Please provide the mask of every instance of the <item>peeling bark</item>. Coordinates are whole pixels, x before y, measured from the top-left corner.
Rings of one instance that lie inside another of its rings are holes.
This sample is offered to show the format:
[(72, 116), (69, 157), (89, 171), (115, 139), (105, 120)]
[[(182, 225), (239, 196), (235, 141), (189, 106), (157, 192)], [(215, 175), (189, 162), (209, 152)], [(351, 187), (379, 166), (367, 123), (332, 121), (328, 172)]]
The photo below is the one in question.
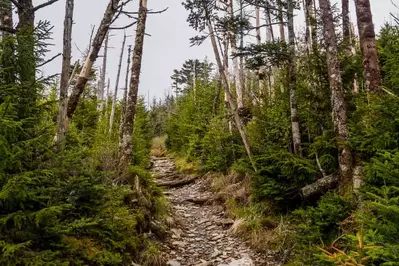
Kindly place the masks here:
[(332, 114), (335, 134), (337, 139), (338, 154), (338, 158), (340, 170), (339, 182), (340, 192), (343, 194), (352, 191), (352, 155), (347, 143), (349, 135), (348, 124), (347, 109), (344, 97), (344, 92), (343, 90), (338, 57), (336, 36), (334, 27), (332, 11), (331, 10), (330, 0), (319, 0), (324, 28), (324, 36), (325, 46), (327, 53), (327, 59), (329, 79), (331, 94), (331, 98)]
[(378, 57), (375, 36), (375, 32), (372, 17), (371, 9), (369, 0), (355, 0), (355, 1), (358, 29), (360, 40), (360, 46), (363, 58), (363, 73), (365, 81), (365, 90), (368, 92), (380, 92), (382, 84), (381, 78), (379, 58)]
[(141, 71), (143, 50), (145, 33), (147, 14), (147, 0), (139, 0), (139, 13), (136, 33), (135, 44), (133, 52), (130, 85), (130, 89), (128, 95), (125, 118), (124, 119), (122, 129), (122, 138), (119, 144), (120, 153), (119, 168), (122, 172), (126, 171), (132, 160), (132, 142), (134, 123), (134, 118), (136, 113), (136, 109), (140, 76)]
[[(256, 6), (255, 9), (255, 13), (256, 29), (256, 33), (257, 45), (260, 45), (261, 43), (260, 23), (260, 10), (259, 6)], [(261, 65), (258, 70), (258, 86), (260, 94), (263, 95), (265, 94), (264, 83), (263, 84), (264, 76), (263, 69)]]

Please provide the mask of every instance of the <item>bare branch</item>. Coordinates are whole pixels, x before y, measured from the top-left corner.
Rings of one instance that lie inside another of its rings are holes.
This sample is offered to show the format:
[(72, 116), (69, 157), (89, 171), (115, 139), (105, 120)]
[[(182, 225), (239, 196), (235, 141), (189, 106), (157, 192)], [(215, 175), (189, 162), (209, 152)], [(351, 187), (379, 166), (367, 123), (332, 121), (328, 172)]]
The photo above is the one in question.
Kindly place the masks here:
[(47, 60), (42, 63), (38, 65), (37, 66), (37, 67), (41, 67), (49, 63), (54, 60), (58, 57), (62, 55), (62, 53), (60, 53), (54, 56), (48, 60)]
[(59, 1), (60, 0), (50, 0), (45, 3), (39, 5), (33, 8), (33, 12), (35, 12), (40, 9), (46, 7), (55, 3)]
[(117, 27), (111, 27), (108, 29), (113, 30), (121, 30), (126, 29), (138, 23), (136, 22), (138, 21), (135, 21), (125, 26)]

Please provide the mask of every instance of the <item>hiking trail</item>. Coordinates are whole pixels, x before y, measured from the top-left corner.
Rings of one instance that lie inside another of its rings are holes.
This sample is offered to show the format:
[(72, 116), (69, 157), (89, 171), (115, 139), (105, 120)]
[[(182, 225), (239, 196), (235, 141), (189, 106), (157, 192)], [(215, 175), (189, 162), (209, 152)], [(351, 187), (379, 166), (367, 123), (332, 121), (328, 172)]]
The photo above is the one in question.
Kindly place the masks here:
[(157, 184), (165, 188), (165, 194), (171, 206), (173, 217), (175, 221), (170, 224), (169, 235), (165, 244), (167, 260), (167, 265), (178, 266), (205, 266), (209, 265), (224, 266), (252, 266), (271, 265), (276, 266), (281, 264), (276, 263), (272, 252), (265, 254), (260, 254), (253, 251), (246, 245), (244, 241), (236, 237), (229, 232), (229, 228), (233, 225), (234, 221), (226, 217), (224, 211), (224, 207), (212, 199), (214, 194), (210, 191), (210, 178), (203, 177), (191, 176), (179, 173), (171, 159), (166, 157), (152, 157), (152, 174), (155, 176)]

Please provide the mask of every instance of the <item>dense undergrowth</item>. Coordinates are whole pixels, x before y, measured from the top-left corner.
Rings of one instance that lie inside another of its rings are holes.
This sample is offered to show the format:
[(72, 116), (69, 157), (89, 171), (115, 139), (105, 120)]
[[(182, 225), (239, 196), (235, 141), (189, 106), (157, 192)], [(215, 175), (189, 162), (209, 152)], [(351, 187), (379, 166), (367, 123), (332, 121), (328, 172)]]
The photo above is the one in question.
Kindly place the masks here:
[[(399, 198), (399, 98), (396, 84), (399, 73), (396, 66), (399, 61), (396, 51), (399, 38), (397, 26), (387, 25), (381, 30), (378, 42), (385, 88), (394, 94), (367, 95), (362, 91), (358, 94), (353, 94), (353, 73), (357, 73), (362, 83), (361, 64), (358, 51), (356, 56), (348, 59), (344, 51), (340, 51), (342, 62), (344, 84), (350, 117), (350, 132), (349, 145), (364, 179), (363, 187), (353, 195), (341, 196), (334, 189), (317, 199), (305, 199), (300, 196), (300, 189), (326, 175), (336, 174), (338, 170), (337, 153), (331, 117), (328, 78), (325, 55), (322, 50), (315, 51), (313, 55), (303, 54), (298, 57), (298, 81), (297, 96), (302, 142), (302, 156), (293, 155), (292, 148), (289, 102), (289, 95), (283, 66), (276, 75), (274, 86), (265, 90), (275, 92), (267, 95), (257, 94), (260, 104), (255, 98), (247, 97), (245, 104), (251, 110), (252, 118), (246, 126), (258, 171), (254, 172), (246, 157), (244, 148), (231, 120), (231, 115), (224, 106), (223, 95), (217, 76), (212, 77), (212, 64), (202, 70), (200, 78), (196, 69), (190, 69), (185, 65), (180, 74), (189, 73), (176, 84), (177, 96), (170, 96), (161, 104), (154, 104), (151, 116), (159, 135), (167, 134), (166, 147), (178, 157), (182, 168), (186, 167), (203, 171), (215, 171), (214, 189), (225, 204), (229, 213), (236, 221), (231, 230), (245, 238), (258, 250), (273, 249), (279, 251), (282, 261), (290, 265), (397, 265), (399, 258), (398, 232)], [(256, 93), (255, 77), (250, 75), (248, 85)], [(191, 72), (195, 73), (197, 79), (193, 80)]]
[[(159, 189), (153, 184), (151, 177), (145, 169), (148, 165), (152, 134), (148, 113), (142, 100), (139, 102), (134, 139), (134, 156), (128, 180), (120, 180), (117, 169), (118, 133), (108, 136), (108, 125), (110, 109), (99, 112), (94, 86), (90, 84), (86, 87), (76, 113), (73, 118), (64, 148), (57, 147), (53, 142), (57, 117), (58, 103), (55, 99), (55, 85), (43, 78), (29, 83), (20, 80), (20, 69), (17, 61), (4, 61), (10, 59), (8, 48), (23, 44), (16, 44), (12, 36), (0, 42), (0, 63), (9, 67), (0, 69), (0, 265), (130, 265), (134, 262), (144, 265), (161, 265), (162, 261), (155, 234), (150, 233), (157, 221), (160, 221), (166, 208), (166, 204)], [(140, 190), (133, 186), (133, 179), (139, 178)], [(120, 118), (120, 103), (116, 115)], [(163, 226), (158, 223), (159, 231)]]

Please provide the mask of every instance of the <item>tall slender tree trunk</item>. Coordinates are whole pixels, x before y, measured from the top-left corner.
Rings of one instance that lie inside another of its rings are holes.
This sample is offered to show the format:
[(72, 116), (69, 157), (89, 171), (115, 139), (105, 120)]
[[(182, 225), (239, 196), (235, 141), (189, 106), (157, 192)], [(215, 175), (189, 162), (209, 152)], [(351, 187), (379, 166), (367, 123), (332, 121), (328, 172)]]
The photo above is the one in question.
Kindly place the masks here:
[(69, 123), (77, 107), (80, 97), (84, 90), (89, 78), (93, 64), (97, 58), (102, 45), (105, 38), (108, 33), (109, 28), (113, 18), (117, 11), (121, 0), (110, 0), (105, 12), (102, 20), (95, 36), (92, 42), (91, 47), (84, 63), (82, 69), (69, 99), (68, 104), (67, 112), (68, 122)]
[(248, 157), (255, 171), (256, 171), (256, 167), (253, 159), (251, 150), (248, 138), (246, 134), (244, 125), (240, 117), (232, 94), (231, 94), (229, 81), (227, 76), (226, 76), (222, 61), (220, 55), (217, 44), (216, 38), (213, 27), (212, 23), (208, 17), (208, 26), (209, 34), (211, 41), (216, 61), (221, 78), (224, 86), (225, 94), (227, 98), (231, 111), (234, 117), (234, 120), (242, 139)]
[(106, 81), (107, 62), (108, 53), (109, 33), (107, 33), (104, 43), (103, 58), (101, 70), (100, 81), (100, 86), (98, 90), (97, 97), (98, 101), (99, 99), (99, 103), (98, 107), (100, 111), (102, 111), (104, 103), (104, 96), (106, 84), (105, 79)]
[[(239, 57), (240, 73), (240, 78), (243, 91), (245, 91), (245, 85), (246, 79), (244, 71), (244, 59), (242, 55)], [(240, 41), (240, 46), (241, 50), (244, 46), (244, 28), (242, 24), (240, 26), (240, 37), (239, 35)], [(244, 7), (243, 0), (239, 0), (240, 7), (240, 19), (243, 20), (244, 18)]]
[(355, 0), (355, 1), (358, 29), (360, 40), (360, 45), (363, 58), (363, 71), (365, 82), (365, 90), (369, 92), (377, 92), (381, 91), (382, 82), (381, 80), (380, 65), (377, 50), (375, 36), (375, 32), (372, 17), (371, 9), (369, 0)]
[(283, 5), (282, 0), (277, 0), (278, 10), (278, 17), (279, 25), (280, 37), (281, 41), (285, 41), (285, 33), (284, 22), (283, 9)]
[(126, 69), (125, 80), (125, 84), (123, 97), (122, 102), (122, 111), (120, 120), (119, 137), (119, 142), (123, 141), (122, 140), (123, 135), (122, 132), (123, 123), (126, 111), (127, 93), (128, 95), (129, 85), (129, 74), (130, 70), (131, 54), (131, 45), (129, 45), (128, 48), (128, 53)]
[(134, 118), (135, 118), (139, 84), (142, 61), (143, 50), (147, 15), (147, 0), (139, 0), (139, 13), (137, 26), (136, 33), (135, 44), (133, 53), (130, 84), (130, 88), (128, 96), (125, 118), (124, 118), (122, 130), (122, 139), (120, 143), (119, 142), (120, 154), (119, 167), (123, 172), (126, 171), (133, 158), (132, 157), (132, 141), (134, 125)]
[[(1, 78), (5, 84), (10, 84), (10, 85), (15, 83), (15, 70), (13, 66), (15, 65), (15, 53), (14, 51), (15, 47), (13, 38), (8, 38), (12, 35), (6, 31), (0, 31), (1, 36), (0, 40), (2, 40), (2, 56), (0, 59), (0, 68), (2, 68)], [(10, 0), (0, 0), (0, 25), (5, 27), (11, 29), (13, 28), (12, 5)]]
[(67, 117), (66, 117), (68, 101), (68, 93), (70, 76), (71, 58), (71, 46), (72, 34), (73, 20), (74, 4), (74, 0), (67, 0), (65, 8), (64, 28), (63, 39), (63, 49), (62, 68), (60, 82), (60, 99), (58, 113), (58, 123), (57, 140), (57, 144), (62, 148), (65, 142), (65, 134), (67, 130)]
[[(235, 85), (237, 97), (237, 104), (239, 109), (245, 108), (244, 107), (243, 92), (243, 88), (242, 81), (240, 75), (239, 59), (235, 56), (233, 58), (233, 68)], [(231, 28), (229, 30), (229, 37), (232, 55), (237, 53), (237, 40), (236, 36), (235, 29)], [(233, 0), (227, 0), (227, 9), (228, 17), (233, 20), (234, 16)]]
[(350, 26), (349, 7), (349, 0), (342, 0), (342, 26), (344, 42), (349, 46), (350, 44), (351, 35), (350, 34), (350, 30), (351, 24)]
[[(257, 5), (255, 8), (255, 20), (256, 34), (257, 44), (260, 45), (261, 43), (260, 23), (260, 7)], [(261, 95), (265, 95), (264, 82), (263, 84), (264, 76), (263, 69), (261, 65), (258, 70), (258, 85), (259, 91)]]
[(17, 10), (19, 22), (17, 27), (18, 53), (17, 61), (20, 68), (19, 74), (21, 82), (23, 83), (23, 86), (30, 87), (35, 83), (36, 66), (35, 47), (34, 34), (34, 30), (35, 14), (33, 5), (32, 0), (19, 0)]
[(306, 22), (306, 38), (307, 48), (309, 53), (311, 52), (313, 48), (316, 48), (317, 44), (317, 28), (316, 30), (317, 23), (315, 14), (314, 9), (314, 0), (305, 0), (305, 5), (304, 10), (305, 8)]
[(294, 153), (301, 156), (301, 139), (299, 121), (298, 114), (298, 110), (296, 98), (296, 92), (297, 80), (296, 76), (295, 43), (294, 20), (294, 15), (293, 13), (294, 9), (294, 5), (293, 0), (288, 0), (288, 8), (287, 12), (288, 16), (288, 27), (289, 49), (290, 54), (289, 59), (289, 71), (288, 76), (290, 95), (291, 118), (292, 132), (293, 145), (294, 149)]
[(271, 14), (270, 11), (270, 6), (269, 8), (270, 3), (268, 2), (266, 3), (265, 12), (265, 23), (270, 26), (266, 26), (266, 42), (270, 42), (274, 41), (274, 32), (272, 24)]
[(339, 182), (340, 190), (343, 194), (352, 190), (352, 157), (351, 152), (347, 143), (349, 135), (347, 109), (344, 97), (337, 49), (337, 42), (331, 8), (330, 0), (319, 0), (319, 3), (322, 15), (322, 19), (324, 27), (324, 34), (325, 48), (327, 52), (327, 61), (330, 87), (331, 91), (331, 97), (332, 113), (335, 135), (336, 135), (338, 151), (338, 158), (340, 170), (340, 175)]
[(111, 112), (110, 116), (109, 127), (109, 134), (111, 135), (113, 130), (113, 126), (115, 113), (117, 97), (118, 90), (119, 86), (119, 82), (122, 64), (123, 56), (125, 47), (126, 39), (126, 34), (124, 34), (124, 36), (122, 44), (121, 52), (119, 60), (117, 75), (116, 79), (114, 92), (113, 97)]

